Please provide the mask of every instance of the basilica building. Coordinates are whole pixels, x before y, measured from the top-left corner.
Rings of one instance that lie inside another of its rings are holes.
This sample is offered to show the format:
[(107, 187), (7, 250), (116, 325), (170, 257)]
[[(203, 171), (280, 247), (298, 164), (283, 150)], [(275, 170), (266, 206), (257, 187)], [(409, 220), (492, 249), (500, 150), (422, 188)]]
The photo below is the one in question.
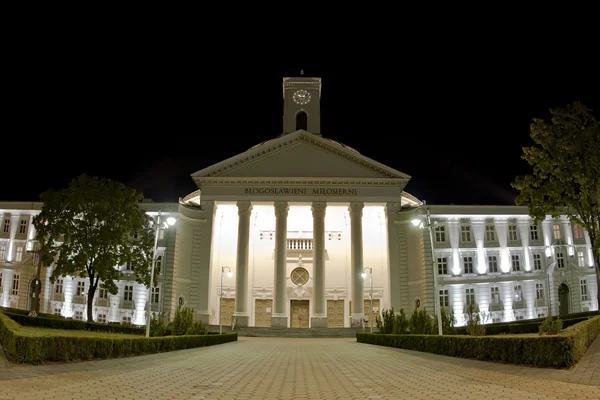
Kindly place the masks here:
[[(158, 286), (149, 293), (148, 288), (128, 279), (127, 265), (115, 266), (123, 271), (117, 296), (100, 290), (95, 294), (95, 321), (145, 324), (147, 306), (171, 320), (179, 303), (194, 308), (195, 318), (207, 324), (243, 327), (360, 327), (385, 309), (403, 310), (409, 314), (416, 308), (426, 308), (432, 316), (442, 307), (453, 309), (458, 327), (466, 324), (467, 306), (476, 305), (485, 323), (502, 322), (587, 311), (598, 310), (595, 268), (589, 237), (581, 226), (571, 224), (567, 218), (550, 218), (536, 225), (523, 206), (494, 206), (428, 205), (405, 191), (412, 177), (362, 155), (358, 150), (323, 136), (320, 132), (321, 78), (301, 77), (283, 78), (284, 113), (282, 134), (190, 175), (199, 189), (172, 203), (142, 202), (141, 207), (150, 215), (174, 216), (177, 224), (159, 232), (157, 268), (161, 271)], [(0, 202), (0, 307), (31, 308), (36, 269), (32, 217), (40, 211), (42, 203)], [(66, 276), (52, 284), (49, 279), (51, 265), (43, 270), (42, 311), (78, 319), (86, 319), (88, 279)]]

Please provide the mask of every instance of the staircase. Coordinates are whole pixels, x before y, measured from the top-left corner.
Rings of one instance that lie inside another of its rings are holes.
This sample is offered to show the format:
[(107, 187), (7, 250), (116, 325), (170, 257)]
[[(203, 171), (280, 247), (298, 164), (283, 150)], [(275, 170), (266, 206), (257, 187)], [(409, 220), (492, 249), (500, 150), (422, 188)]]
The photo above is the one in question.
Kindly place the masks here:
[[(301, 338), (355, 338), (357, 332), (369, 332), (369, 328), (364, 329), (360, 328), (273, 328), (251, 327), (235, 327), (234, 332), (237, 332), (239, 337), (278, 337)], [(219, 333), (219, 326), (214, 326), (210, 325), (207, 330), (210, 332)], [(223, 326), (223, 332), (232, 332), (230, 327)]]

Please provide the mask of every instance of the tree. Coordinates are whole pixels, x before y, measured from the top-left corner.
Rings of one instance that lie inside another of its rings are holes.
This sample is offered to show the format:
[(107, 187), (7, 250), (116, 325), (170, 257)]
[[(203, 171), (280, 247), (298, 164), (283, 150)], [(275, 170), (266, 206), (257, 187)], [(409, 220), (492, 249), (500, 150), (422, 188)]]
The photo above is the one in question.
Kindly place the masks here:
[(37, 233), (38, 240), (42, 239), (44, 246), (44, 253), (56, 254), (55, 265), (50, 278), (51, 282), (62, 276), (76, 276), (89, 278), (89, 286), (87, 292), (87, 320), (93, 322), (93, 298), (99, 284), (111, 294), (117, 294), (118, 288), (115, 281), (122, 279), (122, 273), (116, 267), (127, 263), (136, 282), (149, 286), (154, 234), (150, 219), (140, 208), (138, 203), (144, 198), (142, 194), (127, 188), (121, 183), (104, 178), (91, 177), (84, 174), (71, 181), (68, 187), (58, 191), (51, 189), (41, 194), (42, 207), (41, 212), (33, 220)]
[(565, 214), (574, 223), (581, 225), (588, 233), (592, 246), (598, 291), (598, 299), (600, 304), (600, 131), (600, 124), (589, 108), (579, 102), (574, 102), (562, 108), (549, 109), (552, 115), (550, 123), (542, 119), (534, 119), (530, 127), (530, 136), (538, 146), (524, 147), (522, 158), (528, 162), (533, 170), (531, 174), (517, 177), (512, 186), (521, 191), (516, 200), (517, 205), (528, 202), (529, 215), (539, 224), (548, 214), (555, 218)]

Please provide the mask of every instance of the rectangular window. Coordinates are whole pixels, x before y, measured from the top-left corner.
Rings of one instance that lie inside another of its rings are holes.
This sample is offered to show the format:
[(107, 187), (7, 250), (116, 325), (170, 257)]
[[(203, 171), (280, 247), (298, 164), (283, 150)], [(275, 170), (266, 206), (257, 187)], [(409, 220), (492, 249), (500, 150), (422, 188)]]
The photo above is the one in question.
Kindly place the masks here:
[(587, 281), (586, 279), (582, 279), (580, 280), (581, 294), (581, 300), (584, 301), (588, 300)]
[(522, 302), (522, 289), (521, 285), (515, 285), (514, 288), (514, 301), (517, 302)]
[(100, 299), (107, 299), (108, 297), (108, 290), (100, 287), (98, 297)]
[(539, 238), (538, 233), (538, 229), (537, 225), (531, 225), (530, 228), (530, 240), (538, 240)]
[(443, 226), (436, 226), (435, 229), (435, 241), (438, 242), (445, 242), (445, 227)]
[(578, 256), (578, 264), (580, 267), (584, 267), (585, 265), (585, 256), (583, 251), (579, 251), (577, 252)]
[(5, 261), (6, 259), (6, 250), (7, 248), (5, 243), (0, 243), (0, 261)]
[(533, 254), (534, 270), (540, 270), (542, 269), (541, 260), (541, 255), (539, 254)]
[(54, 315), (59, 315), (60, 317), (61, 313), (61, 306), (57, 305), (55, 305), (54, 310)]
[(448, 273), (448, 267), (447, 258), (445, 257), (439, 257), (437, 258), (438, 274), (441, 275), (447, 275)]
[(474, 288), (467, 288), (466, 291), (466, 305), (475, 305), (475, 295)]
[(520, 256), (518, 255), (511, 255), (512, 269), (513, 272), (517, 272), (520, 271)]
[(128, 271), (132, 271), (132, 266), (131, 262), (126, 262), (125, 265), (125, 270)]
[(157, 274), (161, 275), (162, 265), (162, 255), (158, 255), (155, 262), (155, 268), (157, 272)]
[(106, 323), (106, 314), (100, 313), (97, 316), (97, 322), (102, 323)]
[(439, 292), (440, 307), (448, 307), (450, 306), (449, 301), (449, 293), (448, 289), (440, 289)]
[(488, 256), (488, 271), (491, 273), (497, 273), (498, 271), (498, 263), (497, 256), (493, 255), (492, 256)]
[(492, 225), (486, 225), (486, 241), (495, 241), (495, 227)]
[(18, 295), (19, 289), (19, 285), (20, 275), (18, 274), (14, 274), (13, 276), (12, 295)]
[(582, 225), (576, 224), (574, 226), (574, 235), (575, 239), (583, 239), (583, 230), (581, 226)]
[(463, 269), (465, 274), (473, 274), (473, 258), (470, 256), (466, 256), (468, 257), (463, 257)]
[(544, 288), (543, 284), (539, 283), (537, 283), (536, 286), (536, 299), (539, 300), (544, 300)]
[(564, 256), (562, 252), (558, 253), (556, 253), (557, 263), (557, 268), (563, 268), (565, 267)]
[(58, 294), (62, 294), (63, 292), (63, 279), (58, 279), (55, 284), (55, 293)]
[(122, 319), (122, 324), (131, 324), (131, 316), (123, 316)]
[(22, 220), (20, 221), (19, 234), (25, 234), (27, 230), (27, 220)]
[(461, 226), (461, 241), (464, 242), (470, 242), (471, 240), (471, 227), (469, 226), (468, 226), (465, 225)]
[(151, 294), (152, 303), (157, 303), (159, 302), (160, 292), (160, 288), (158, 287), (153, 287), (152, 290), (152, 296)]
[(74, 319), (77, 320), (83, 320), (83, 312), (81, 311), (75, 311)]
[(124, 290), (124, 300), (127, 301), (132, 301), (133, 293), (133, 286), (131, 285), (125, 285)]
[(500, 294), (499, 287), (491, 287), (490, 290), (490, 300), (491, 304), (497, 305), (500, 304)]
[(17, 248), (16, 246), (16, 250), (15, 261), (18, 262), (22, 262), (23, 258), (23, 246), (18, 246)]
[(3, 229), (3, 233), (8, 233), (10, 229), (10, 218), (5, 218), (7, 219), (4, 219)]
[(554, 224), (553, 227), (553, 236), (554, 240), (559, 240), (561, 239), (561, 235), (560, 224)]
[(85, 282), (81, 281), (79, 281), (77, 285), (77, 289), (76, 294), (78, 296), (83, 296), (85, 292)]
[(517, 226), (515, 225), (509, 225), (508, 227), (509, 241), (517, 241), (518, 239), (518, 235)]

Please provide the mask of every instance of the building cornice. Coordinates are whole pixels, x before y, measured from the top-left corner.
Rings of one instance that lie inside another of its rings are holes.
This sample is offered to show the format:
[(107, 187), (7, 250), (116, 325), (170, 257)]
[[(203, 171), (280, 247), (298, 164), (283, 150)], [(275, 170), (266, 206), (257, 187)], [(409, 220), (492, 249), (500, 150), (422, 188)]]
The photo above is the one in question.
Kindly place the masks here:
[(362, 186), (366, 187), (381, 186), (394, 186), (402, 187), (406, 185), (407, 181), (399, 179), (373, 178), (298, 178), (254, 177), (241, 178), (237, 177), (199, 177), (195, 179), (198, 184), (239, 186), (240, 185), (302, 185), (325, 186), (333, 186), (337, 185), (344, 186)]

